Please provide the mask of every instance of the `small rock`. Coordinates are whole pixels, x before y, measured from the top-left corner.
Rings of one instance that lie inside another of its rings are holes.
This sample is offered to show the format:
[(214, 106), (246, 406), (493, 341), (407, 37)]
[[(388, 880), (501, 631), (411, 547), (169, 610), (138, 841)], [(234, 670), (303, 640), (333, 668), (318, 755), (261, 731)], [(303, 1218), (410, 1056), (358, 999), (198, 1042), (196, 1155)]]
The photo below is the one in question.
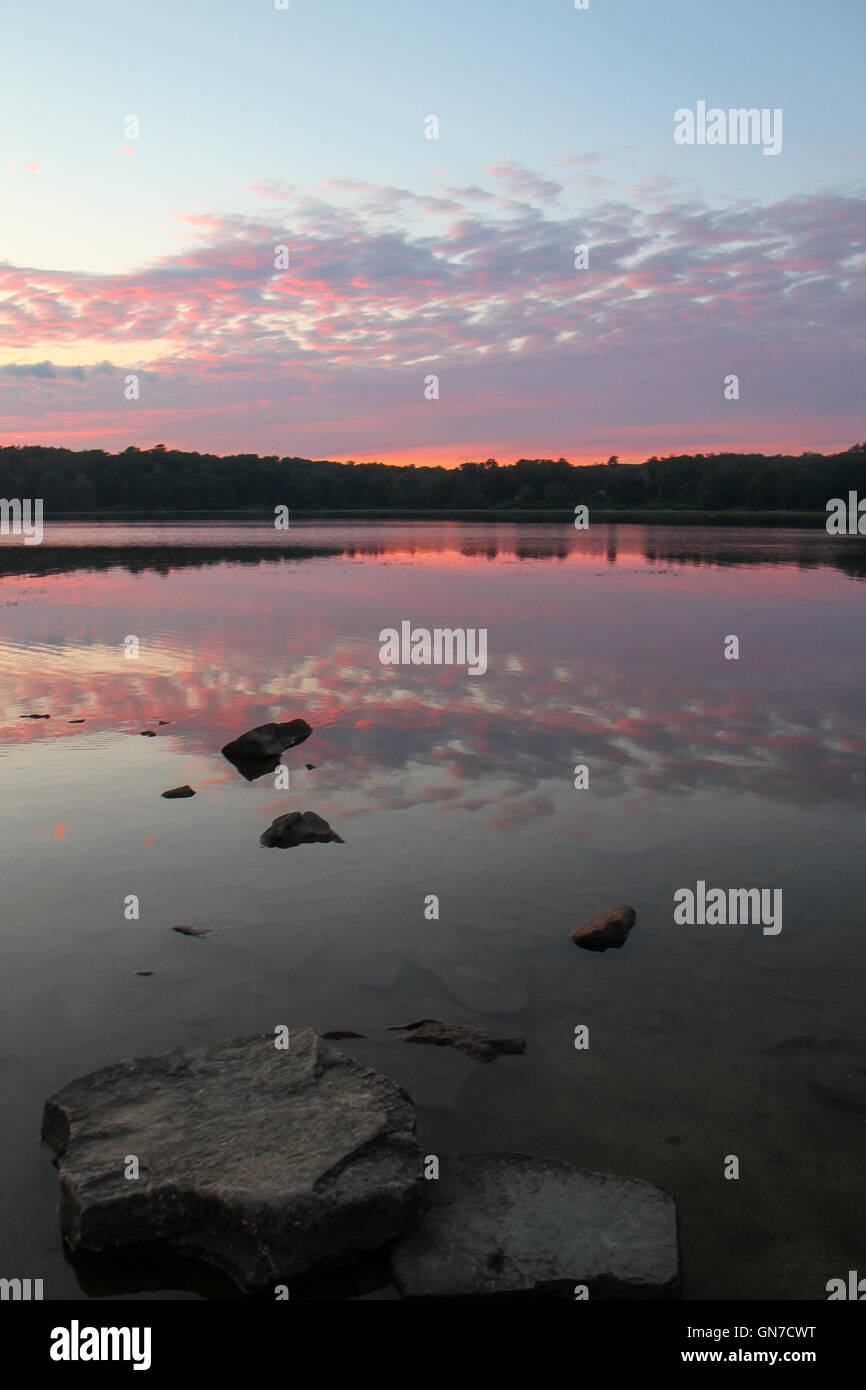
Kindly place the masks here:
[(66, 722), (73, 724), (82, 724), (87, 721), (83, 718), (79, 718), (75, 719), (71, 719)]
[(305, 770), (314, 770), (316, 766), (316, 765), (311, 764), (306, 762), (305, 766)]
[(144, 730), (146, 731), (140, 731), (140, 736), (152, 738), (157, 736), (154, 731)]
[[(46, 1102), (41, 1135), (57, 1156), (61, 1190), (60, 1215), (63, 1233), (72, 1250), (107, 1251), (154, 1245), (214, 1264), (248, 1292), (301, 1277), (327, 1261), (383, 1246), (403, 1229), (415, 1210), (424, 1183), (413, 1105), (403, 1088), (322, 1041), (310, 1028), (290, 1032), (290, 1049), (276, 1049), (274, 1033), (225, 1039), (213, 1046), (187, 1045), (159, 1055), (123, 1061), (70, 1083)], [(140, 1156), (141, 1179), (129, 1182), (124, 1175), (124, 1154)]]
[(331, 829), (328, 823), (314, 812), (291, 812), (278, 817), (260, 837), (260, 843), (267, 847), (295, 847), (301, 844), (319, 842), (329, 842), (344, 843), (341, 837)]
[(181, 925), (176, 925), (171, 928), (172, 931), (188, 936), (199, 937), (204, 937), (209, 933), (210, 929), (197, 928)]
[(159, 725), (163, 726), (167, 725), (171, 723), (171, 721), (160, 719), (157, 721)]
[(150, 970), (139, 970), (134, 973), (138, 976), (151, 976), (155, 973)]
[(192, 797), (196, 794), (193, 788), (188, 785), (184, 785), (166, 791), (161, 794), (162, 797), (168, 799), (176, 799)]
[(44, 719), (49, 719), (51, 714), (24, 714), (19, 716), (18, 718), (35, 720)]
[(321, 1035), (323, 1039), (328, 1040), (355, 1039), (361, 1039), (367, 1036), (350, 1030), (333, 1030), (324, 1033)]
[(572, 932), (571, 937), (575, 944), (585, 949), (595, 951), (604, 951), (610, 948), (620, 948), (625, 942), (636, 920), (636, 912), (631, 906), (624, 906), (597, 915)]
[(425, 1183), (421, 1209), (415, 1223), (393, 1246), (392, 1265), (395, 1280), (404, 1297), (462, 1297), (502, 1295), (545, 1295), (572, 1301), (576, 1284), (585, 1284), (591, 1300), (675, 1298), (680, 1288), (676, 1205), (672, 1195), (645, 1181), (580, 1170), (563, 1161), (514, 1153), (442, 1156), (439, 1181)]
[(503, 1054), (522, 1054), (526, 1047), (525, 1039), (518, 1037), (496, 1037), (488, 1035), (476, 1028), (464, 1025), (448, 1023), (433, 1019), (424, 1019), (405, 1025), (393, 1025), (386, 1031), (407, 1031), (405, 1042), (426, 1043), (438, 1046), (452, 1046), (481, 1062), (490, 1062)]

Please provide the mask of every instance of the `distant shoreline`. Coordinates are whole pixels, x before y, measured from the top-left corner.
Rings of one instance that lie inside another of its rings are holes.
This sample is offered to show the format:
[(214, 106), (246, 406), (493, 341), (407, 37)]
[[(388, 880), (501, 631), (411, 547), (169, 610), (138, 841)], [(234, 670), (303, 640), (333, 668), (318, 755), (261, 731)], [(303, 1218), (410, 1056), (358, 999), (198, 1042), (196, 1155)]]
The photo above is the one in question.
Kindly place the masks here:
[(674, 455), (634, 465), (620, 464), (614, 454), (605, 462), (581, 467), (560, 459), (523, 459), (501, 466), (494, 458), (449, 469), (254, 455), (211, 456), (166, 449), (161, 444), (146, 452), (132, 447), (119, 454), (37, 446), (0, 447), (0, 497), (38, 500), (48, 518), (255, 517), (344, 517), (353, 519), (526, 521), (564, 523), (575, 518), (577, 508), (587, 508), (593, 521), (630, 523), (815, 527), (836, 499), (866, 496), (866, 445), (865, 441), (835, 455)]
[[(815, 528), (825, 529), (826, 513), (821, 511), (658, 509), (606, 509), (590, 507), (590, 523), (680, 525), (686, 526), (703, 525)], [(456, 521), (573, 524), (574, 514), (570, 509), (417, 509), (405, 508), (313, 509), (291, 508), (290, 519), (302, 520)], [(112, 509), (101, 511), (80, 511), (58, 512), (46, 517), (46, 523), (103, 522), (136, 522), (233, 521), (273, 525), (273, 515), (260, 509), (242, 510), (190, 510)]]

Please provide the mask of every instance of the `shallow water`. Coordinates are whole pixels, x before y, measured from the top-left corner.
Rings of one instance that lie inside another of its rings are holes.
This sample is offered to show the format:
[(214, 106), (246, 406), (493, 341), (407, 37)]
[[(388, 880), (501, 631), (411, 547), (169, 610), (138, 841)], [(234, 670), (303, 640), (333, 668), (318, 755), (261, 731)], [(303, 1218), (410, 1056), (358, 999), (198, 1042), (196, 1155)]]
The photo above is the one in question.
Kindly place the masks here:
[[(252, 524), (53, 526), (39, 548), (0, 542), (0, 760), (4, 903), (0, 1076), (4, 1119), (0, 1198), (0, 1275), (45, 1279), (45, 1298), (226, 1296), (206, 1275), (66, 1261), (59, 1238), (56, 1173), (38, 1135), (44, 1098), (74, 1077), (127, 1056), (288, 1024), (368, 1034), (340, 1047), (406, 1084), (417, 1104), (424, 1153), (512, 1148), (651, 1180), (677, 1193), (687, 1298), (825, 1299), (825, 1282), (863, 1264), (863, 1112), (827, 1098), (864, 1092), (862, 915), (866, 794), (864, 543), (821, 531), (603, 526), (585, 533), (557, 525), (311, 522), (283, 532)], [(405, 618), (415, 626), (487, 628), (488, 671), (474, 678), (458, 667), (383, 667), (377, 634)], [(701, 878), (710, 886), (783, 889), (783, 928), (675, 925), (672, 894)], [(527, 1051), (484, 1066), (449, 1049), (409, 1047), (385, 1028), (427, 1015), (525, 1035)], [(284, 756), (290, 789), (276, 790), (272, 774), (248, 783), (220, 754), (221, 745), (256, 723), (302, 715), (315, 733)], [(639, 920), (625, 948), (600, 955), (576, 950), (568, 933), (588, 916), (623, 902), (635, 905)], [(346, 842), (266, 851), (258, 836), (279, 813), (310, 809), (325, 817)], [(166, 802), (159, 793), (189, 781), (197, 797)], [(177, 923), (211, 929), (205, 940), (170, 932)], [(140, 895), (140, 920), (124, 919), (126, 895)], [(740, 660), (723, 659), (726, 635), (740, 637)], [(574, 765), (588, 765), (590, 788), (574, 790)], [(740, 1157), (740, 1180), (724, 1180), (726, 1155)], [(425, 920), (426, 895), (440, 896), (440, 920)], [(574, 1049), (576, 1025), (589, 1026), (589, 1050)], [(138, 660), (123, 653), (129, 635), (140, 639)]]

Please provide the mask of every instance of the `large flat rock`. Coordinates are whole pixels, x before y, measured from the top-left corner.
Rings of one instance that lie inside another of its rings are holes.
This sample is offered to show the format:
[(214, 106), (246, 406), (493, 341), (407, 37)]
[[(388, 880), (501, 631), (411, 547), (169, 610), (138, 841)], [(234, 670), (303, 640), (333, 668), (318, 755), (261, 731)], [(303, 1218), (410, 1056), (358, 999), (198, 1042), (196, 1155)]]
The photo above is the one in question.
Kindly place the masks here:
[[(228, 1272), (245, 1291), (292, 1279), (334, 1258), (381, 1246), (407, 1224), (418, 1200), (422, 1167), (412, 1102), (402, 1087), (322, 1041), (310, 1028), (291, 1033), (289, 1050), (275, 1048), (275, 1034), (229, 1038), (211, 1047), (186, 1046), (158, 1055), (120, 1062), (69, 1084), (46, 1102), (41, 1134), (59, 1157), (61, 1227), (72, 1248), (96, 1251), (156, 1243), (204, 1259)], [(124, 1176), (130, 1154), (138, 1157), (139, 1179)]]
[(393, 1268), (396, 1283), (405, 1297), (439, 1297), (541, 1294), (573, 1299), (575, 1285), (586, 1284), (590, 1299), (667, 1298), (678, 1295), (679, 1273), (676, 1206), (672, 1195), (645, 1181), (580, 1170), (563, 1161), (514, 1153), (494, 1153), (440, 1158), (440, 1179), (425, 1181), (424, 1201), (414, 1224), (394, 1245)]

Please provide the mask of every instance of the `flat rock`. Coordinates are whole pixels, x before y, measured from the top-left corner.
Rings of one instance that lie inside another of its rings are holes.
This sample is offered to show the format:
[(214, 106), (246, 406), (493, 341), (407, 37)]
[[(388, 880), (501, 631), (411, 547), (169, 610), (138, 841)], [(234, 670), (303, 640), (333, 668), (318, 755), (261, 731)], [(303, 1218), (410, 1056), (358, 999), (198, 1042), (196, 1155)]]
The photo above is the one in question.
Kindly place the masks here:
[(575, 1285), (586, 1284), (590, 1299), (659, 1299), (679, 1296), (679, 1266), (676, 1205), (673, 1196), (648, 1182), (576, 1169), (565, 1161), (516, 1153), (489, 1153), (440, 1158), (440, 1179), (425, 1183), (423, 1203), (415, 1222), (393, 1247), (392, 1266), (396, 1283), (405, 1297), (453, 1297), (531, 1294), (573, 1299)]
[(636, 921), (636, 912), (631, 906), (624, 906), (598, 914), (571, 932), (571, 940), (584, 949), (595, 951), (604, 951), (610, 948), (620, 948), (625, 942)]
[(194, 789), (188, 785), (185, 785), (164, 791), (161, 796), (167, 799), (178, 799), (191, 797), (196, 794)]
[(467, 1025), (448, 1023), (433, 1019), (423, 1019), (409, 1024), (392, 1026), (386, 1031), (406, 1031), (405, 1042), (425, 1043), (437, 1046), (452, 1046), (481, 1062), (489, 1062), (504, 1054), (522, 1054), (526, 1047), (525, 1039), (518, 1037), (500, 1037), (487, 1034), (481, 1030)]
[(260, 838), (260, 844), (269, 847), (295, 847), (301, 844), (319, 842), (345, 843), (323, 818), (311, 811), (301, 812), (294, 811), (283, 815), (274, 820)]
[(279, 756), (285, 750), (307, 739), (312, 734), (312, 728), (302, 719), (298, 718), (284, 723), (268, 723), (248, 731), (224, 746), (221, 751), (230, 761), (241, 760), (266, 759)]
[[(58, 1157), (61, 1188), (60, 1212), (63, 1234), (73, 1250), (101, 1251), (155, 1244), (222, 1268), (245, 1291), (301, 1276), (328, 1261), (380, 1246), (401, 1231), (413, 1214), (420, 1192), (422, 1166), (411, 1099), (400, 1086), (323, 1042), (310, 1028), (290, 1032), (289, 1049), (276, 1049), (274, 1033), (226, 1039), (212, 1047), (184, 1046), (162, 1054), (120, 1062), (71, 1083), (46, 1102), (41, 1135)], [(139, 1158), (139, 1180), (124, 1177), (128, 1154)]]

